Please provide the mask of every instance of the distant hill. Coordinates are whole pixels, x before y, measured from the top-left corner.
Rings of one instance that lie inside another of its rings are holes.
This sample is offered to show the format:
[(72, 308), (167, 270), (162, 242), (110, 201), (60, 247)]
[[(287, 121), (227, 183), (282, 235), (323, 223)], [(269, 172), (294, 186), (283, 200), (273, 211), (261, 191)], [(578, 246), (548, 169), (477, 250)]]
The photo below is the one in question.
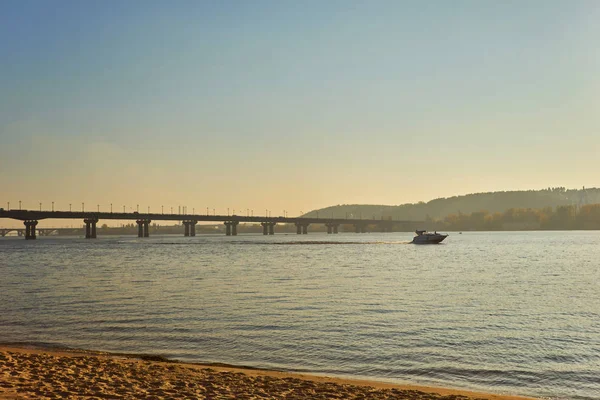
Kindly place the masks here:
[(410, 220), (441, 219), (451, 214), (470, 213), (481, 211), (496, 212), (503, 212), (511, 208), (538, 209), (568, 205), (583, 206), (581, 205), (600, 203), (600, 188), (568, 189), (560, 187), (538, 190), (489, 192), (435, 199), (428, 202), (412, 203), (394, 206), (386, 205), (367, 205), (351, 204), (338, 205), (312, 211), (304, 215), (308, 217), (328, 217), (332, 216), (336, 218), (373, 218), (378, 219), (392, 217), (393, 219)]

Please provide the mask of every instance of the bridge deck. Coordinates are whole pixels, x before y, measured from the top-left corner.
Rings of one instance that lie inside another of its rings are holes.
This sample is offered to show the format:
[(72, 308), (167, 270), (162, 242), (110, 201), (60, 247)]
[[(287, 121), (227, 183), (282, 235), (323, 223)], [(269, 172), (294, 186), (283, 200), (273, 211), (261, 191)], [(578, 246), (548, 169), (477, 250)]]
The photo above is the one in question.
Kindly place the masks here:
[(336, 218), (317, 218), (291, 217), (276, 216), (278, 217), (256, 216), (224, 215), (180, 214), (168, 214), (154, 213), (86, 212), (52, 211), (14, 210), (4, 210), (0, 212), (0, 218), (7, 218), (25, 221), (30, 220), (57, 219), (87, 219), (110, 220), (141, 220), (164, 221), (187, 221), (210, 222), (229, 222), (227, 221), (259, 223), (263, 222), (311, 224), (380, 224), (421, 223), (424, 221), (397, 220), (383, 219), (358, 219)]

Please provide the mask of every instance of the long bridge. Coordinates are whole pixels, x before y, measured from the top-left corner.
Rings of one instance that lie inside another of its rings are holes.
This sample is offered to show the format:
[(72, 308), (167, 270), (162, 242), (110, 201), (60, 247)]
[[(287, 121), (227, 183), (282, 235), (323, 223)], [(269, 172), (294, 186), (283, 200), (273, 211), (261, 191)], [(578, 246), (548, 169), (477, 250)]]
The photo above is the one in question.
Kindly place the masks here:
[(85, 223), (85, 237), (90, 239), (97, 238), (97, 224), (99, 220), (135, 220), (138, 226), (138, 237), (149, 237), (150, 230), (149, 226), (152, 221), (182, 221), (184, 226), (184, 236), (196, 236), (196, 227), (197, 222), (224, 222), (226, 235), (237, 235), (237, 227), (241, 222), (252, 223), (259, 223), (263, 228), (263, 235), (273, 235), (275, 226), (279, 224), (295, 224), (297, 234), (307, 234), (309, 224), (322, 224), (326, 226), (328, 234), (337, 234), (339, 226), (344, 224), (353, 225), (355, 233), (366, 233), (368, 225), (374, 225), (384, 232), (391, 232), (394, 226), (400, 224), (422, 224), (422, 221), (406, 221), (387, 219), (312, 218), (308, 217), (286, 217), (223, 215), (177, 214), (126, 212), (98, 212), (14, 210), (8, 210), (0, 209), (0, 218), (8, 218), (23, 221), (25, 226), (24, 235), (26, 240), (36, 239), (37, 231), (42, 235), (48, 233), (37, 227), (39, 220), (50, 219), (80, 219)]

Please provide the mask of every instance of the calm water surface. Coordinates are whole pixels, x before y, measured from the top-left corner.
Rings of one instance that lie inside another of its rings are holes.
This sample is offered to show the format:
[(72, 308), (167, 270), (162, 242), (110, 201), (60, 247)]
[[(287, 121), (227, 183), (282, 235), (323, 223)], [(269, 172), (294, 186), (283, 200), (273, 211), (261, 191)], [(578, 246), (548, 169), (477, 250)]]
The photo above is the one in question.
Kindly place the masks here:
[(22, 342), (109, 351), (151, 353), (193, 362), (220, 362), (260, 367), (368, 378), (556, 398), (600, 399), (600, 232), (528, 232), (452, 234), (441, 246), (408, 245), (411, 233), (375, 234), (240, 236), (155, 237), (147, 239), (106, 237), (93, 240), (70, 238), (41, 238), (33, 242), (18, 238), (0, 238), (0, 342)]

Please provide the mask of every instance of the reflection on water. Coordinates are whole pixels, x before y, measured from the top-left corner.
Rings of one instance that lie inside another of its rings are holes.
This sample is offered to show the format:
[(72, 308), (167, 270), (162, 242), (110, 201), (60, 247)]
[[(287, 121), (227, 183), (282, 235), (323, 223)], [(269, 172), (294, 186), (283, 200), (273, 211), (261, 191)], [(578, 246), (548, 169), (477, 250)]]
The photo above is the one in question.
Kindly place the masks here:
[(30, 342), (109, 351), (152, 353), (189, 361), (216, 362), (419, 383), (541, 396), (600, 398), (600, 232), (507, 232), (452, 235), (442, 244), (433, 246), (407, 245), (413, 234), (325, 234), (226, 237), (218, 236), (84, 239), (66, 238), (41, 238), (34, 242), (11, 237), (0, 239), (0, 339), (4, 342)]

